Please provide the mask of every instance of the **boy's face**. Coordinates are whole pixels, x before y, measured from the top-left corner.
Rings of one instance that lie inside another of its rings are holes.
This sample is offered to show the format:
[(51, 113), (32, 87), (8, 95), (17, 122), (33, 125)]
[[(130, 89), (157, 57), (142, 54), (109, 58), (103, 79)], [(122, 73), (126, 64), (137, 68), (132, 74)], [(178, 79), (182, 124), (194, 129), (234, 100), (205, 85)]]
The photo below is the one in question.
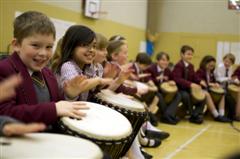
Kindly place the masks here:
[(105, 60), (106, 62), (107, 50), (108, 49), (104, 48), (100, 50), (98, 48), (96, 51), (96, 55), (94, 61), (97, 63), (103, 63)]
[(17, 39), (14, 39), (13, 42), (13, 47), (14, 51), (16, 51), (23, 62), (27, 67), (29, 69), (33, 71), (39, 71), (45, 67), (48, 63), (52, 56), (52, 49), (54, 44), (54, 40), (55, 40), (52, 34), (48, 35), (36, 34), (38, 33), (35, 34), (30, 36), (23, 39), (21, 43), (17, 42)]
[(87, 46), (78, 46), (74, 49), (74, 53), (73, 57), (76, 62), (80, 65), (84, 66), (85, 64), (89, 64), (93, 63), (94, 57), (95, 59), (96, 51), (96, 40), (93, 40), (93, 42)]
[(229, 58), (225, 58), (223, 61), (224, 65), (226, 68), (230, 68), (232, 65), (232, 63), (230, 59)]
[(182, 60), (184, 60), (186, 62), (190, 63), (193, 57), (193, 52), (191, 50), (187, 50), (185, 53), (181, 53)]
[(122, 45), (119, 52), (118, 53), (117, 55), (116, 53), (112, 55), (114, 56), (111, 58), (119, 64), (119, 65), (123, 65), (126, 64), (128, 56), (128, 47), (125, 43), (124, 45)]
[(162, 58), (157, 61), (158, 64), (160, 68), (165, 69), (168, 67), (169, 63), (169, 61), (166, 56), (162, 56)]

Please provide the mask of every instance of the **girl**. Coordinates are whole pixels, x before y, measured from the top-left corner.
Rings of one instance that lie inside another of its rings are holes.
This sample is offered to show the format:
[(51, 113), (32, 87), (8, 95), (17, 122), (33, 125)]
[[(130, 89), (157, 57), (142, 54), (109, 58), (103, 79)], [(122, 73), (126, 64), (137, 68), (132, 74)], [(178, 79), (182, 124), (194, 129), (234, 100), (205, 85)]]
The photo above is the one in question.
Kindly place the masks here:
[[(201, 80), (205, 81), (207, 87), (204, 88), (208, 90), (209, 90), (210, 87), (214, 87), (218, 88), (220, 87), (218, 83), (216, 81), (214, 75), (215, 64), (216, 62), (215, 58), (211, 56), (205, 56), (201, 61), (199, 70), (197, 71), (197, 75)], [(230, 119), (229, 119), (224, 116), (225, 108), (225, 98), (223, 95), (218, 105), (218, 109), (220, 110), (217, 110), (215, 104), (217, 104), (218, 103), (214, 103), (208, 91), (205, 91), (206, 97), (206, 103), (208, 107), (214, 118), (214, 120), (221, 122), (230, 122)]]

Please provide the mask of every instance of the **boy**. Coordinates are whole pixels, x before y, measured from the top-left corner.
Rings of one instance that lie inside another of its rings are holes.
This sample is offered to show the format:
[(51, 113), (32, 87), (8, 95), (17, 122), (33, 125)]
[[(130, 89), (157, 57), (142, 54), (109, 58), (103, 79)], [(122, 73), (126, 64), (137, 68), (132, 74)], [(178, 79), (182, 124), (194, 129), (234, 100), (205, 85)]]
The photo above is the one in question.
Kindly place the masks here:
[(181, 100), (181, 96), (178, 92), (173, 99), (170, 103), (166, 103), (162, 94), (161, 93), (160, 85), (164, 82), (168, 82), (171, 85), (175, 86), (176, 84), (173, 80), (172, 82), (171, 72), (168, 68), (169, 61), (170, 59), (168, 54), (164, 52), (161, 52), (157, 54), (156, 59), (157, 59), (157, 63), (151, 65), (146, 71), (146, 72), (151, 74), (150, 79), (150, 80), (154, 82), (157, 87), (158, 87), (159, 93), (157, 93), (159, 100), (158, 104), (162, 111), (163, 115), (161, 118), (164, 123), (166, 123), (176, 125), (179, 120), (179, 119), (176, 115), (177, 108)]
[(0, 103), (0, 114), (10, 116), (16, 119), (27, 123), (32, 122), (42, 122), (48, 125), (56, 122), (58, 117), (64, 116), (68, 116), (79, 119), (86, 114), (78, 110), (83, 109), (87, 107), (79, 102), (58, 101), (63, 99), (59, 93), (57, 83), (55, 77), (49, 69), (45, 67), (48, 63), (52, 55), (52, 49), (55, 38), (55, 29), (53, 24), (47, 16), (39, 12), (33, 11), (28, 11), (17, 17), (14, 22), (14, 38), (12, 42), (14, 53), (5, 60), (0, 61), (0, 81), (14, 74), (19, 73), (23, 77), (23, 81), (16, 90), (16, 95), (7, 101)]
[(205, 85), (204, 81), (201, 81), (198, 79), (194, 70), (194, 66), (191, 63), (191, 59), (192, 61), (194, 51), (192, 47), (187, 45), (183, 45), (185, 46), (182, 46), (180, 56), (181, 54), (181, 60), (176, 64), (172, 73), (173, 80), (175, 81), (177, 85), (180, 90), (180, 95), (181, 93), (183, 105), (187, 107), (190, 111), (191, 118), (190, 116), (189, 120), (190, 122), (200, 124), (203, 122), (203, 117), (202, 115), (205, 103), (205, 100), (197, 102), (195, 105), (195, 109), (191, 98), (190, 90), (193, 89), (201, 89), (201, 85)]

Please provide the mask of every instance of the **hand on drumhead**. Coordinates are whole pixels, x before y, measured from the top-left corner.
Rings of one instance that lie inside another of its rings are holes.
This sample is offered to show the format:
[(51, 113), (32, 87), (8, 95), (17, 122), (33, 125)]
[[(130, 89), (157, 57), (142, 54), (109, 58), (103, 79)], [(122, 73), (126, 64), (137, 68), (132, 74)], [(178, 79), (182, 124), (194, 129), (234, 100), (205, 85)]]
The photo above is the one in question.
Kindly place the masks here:
[(86, 82), (87, 77), (83, 75), (78, 75), (80, 76), (77, 76), (73, 78), (72, 79), (65, 82), (63, 88), (64, 92), (69, 98), (73, 98), (77, 96), (82, 92), (84, 91), (83, 89), (85, 85), (86, 87), (87, 82), (87, 80)]
[(27, 133), (43, 131), (46, 127), (44, 124), (40, 123), (33, 123), (29, 124), (19, 123), (9, 123), (5, 125), (4, 125), (3, 129), (3, 133), (6, 137), (7, 136), (23, 135)]
[(79, 119), (80, 119), (85, 116), (87, 116), (85, 115), (87, 114), (80, 110), (85, 110), (90, 108), (84, 103), (76, 101), (77, 102), (61, 101), (59, 102), (57, 102), (56, 105), (57, 114), (60, 118), (61, 117), (65, 116), (74, 118)]
[(175, 86), (176, 85), (175, 81), (172, 81), (172, 80), (168, 82), (170, 86)]
[(190, 87), (193, 89), (201, 89), (201, 86), (197, 84), (193, 83), (191, 83)]
[(207, 85), (205, 81), (203, 80), (201, 80), (200, 83), (200, 85), (206, 88), (207, 88)]

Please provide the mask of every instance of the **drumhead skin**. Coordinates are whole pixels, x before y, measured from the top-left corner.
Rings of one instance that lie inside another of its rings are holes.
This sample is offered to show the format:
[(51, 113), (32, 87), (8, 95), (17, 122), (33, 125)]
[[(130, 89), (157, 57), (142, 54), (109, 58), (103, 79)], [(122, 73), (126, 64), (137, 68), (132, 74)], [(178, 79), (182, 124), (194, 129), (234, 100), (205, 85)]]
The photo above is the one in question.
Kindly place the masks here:
[(130, 99), (120, 94), (117, 94), (108, 90), (104, 90), (102, 91), (96, 95), (98, 98), (102, 100), (112, 104), (112, 105), (127, 109), (128, 110), (139, 112), (145, 112), (145, 108), (143, 104), (140, 102), (136, 100)]
[(148, 85), (145, 84), (141, 82), (135, 81), (134, 82), (138, 90), (142, 91), (140, 92), (145, 92), (143, 94), (147, 93), (149, 90), (149, 89)]
[(171, 85), (167, 82), (165, 82), (161, 84), (160, 87), (162, 90), (163, 91), (167, 93), (176, 93), (178, 89), (176, 85), (174, 86)]
[(239, 92), (239, 86), (238, 86), (234, 84), (230, 84), (228, 87), (228, 90), (235, 92)]
[(86, 103), (89, 108), (88, 110), (80, 110), (86, 113), (86, 117), (83, 117), (82, 120), (72, 119), (68, 117), (64, 117), (60, 119), (63, 123), (65, 125), (70, 129), (80, 134), (82, 134), (90, 138), (101, 140), (109, 141), (114, 140), (119, 140), (127, 137), (131, 135), (132, 131), (132, 127), (130, 123), (127, 118), (118, 112), (112, 109), (102, 105), (94, 103), (88, 102), (84, 102), (82, 103)]
[(191, 89), (191, 91), (192, 97), (198, 101), (201, 101), (205, 99), (205, 94), (202, 89)]
[(2, 144), (4, 141), (5, 145), (1, 145), (1, 158), (8, 159), (102, 159), (103, 155), (99, 147), (95, 144), (85, 139), (70, 136), (66, 135), (57, 134), (43, 133), (31, 133), (21, 137), (16, 137), (6, 138), (4, 137), (0, 138)]
[(220, 87), (218, 88), (210, 87), (210, 91), (215, 92), (213, 93), (224, 94), (224, 89)]

